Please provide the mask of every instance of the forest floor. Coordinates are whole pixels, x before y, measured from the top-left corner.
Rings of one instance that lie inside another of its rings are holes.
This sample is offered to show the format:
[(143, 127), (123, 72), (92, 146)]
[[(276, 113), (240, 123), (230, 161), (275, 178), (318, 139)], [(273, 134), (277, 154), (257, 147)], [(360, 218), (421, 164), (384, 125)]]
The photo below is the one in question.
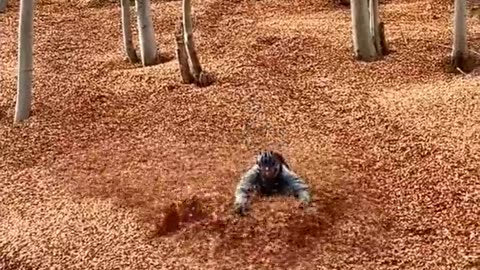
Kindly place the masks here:
[[(480, 85), (477, 76), (447, 73), (445, 66), (452, 42), (451, 25), (452, 4), (436, 0), (391, 0), (381, 5), (381, 17), (386, 25), (386, 37), (393, 52), (383, 60), (367, 64), (353, 60), (349, 9), (325, 1), (307, 0), (209, 0), (193, 2), (196, 44), (203, 67), (217, 76), (217, 83), (204, 89), (182, 84), (175, 55), (174, 32), (180, 10), (180, 1), (152, 1), (153, 17), (158, 47), (167, 62), (146, 68), (126, 62), (122, 50), (119, 6), (116, 2), (90, 6), (81, 1), (38, 0), (35, 17), (34, 101), (32, 118), (22, 125), (13, 125), (16, 73), (18, 5), (14, 0), (0, 20), (0, 269), (471, 269), (480, 269)], [(254, 155), (266, 147), (283, 152), (293, 169), (311, 185), (314, 201), (312, 208), (300, 210), (293, 198), (255, 198), (249, 215), (242, 218), (232, 215), (233, 191), (241, 174), (252, 164)], [(469, 46), (479, 53), (480, 19), (469, 16)]]

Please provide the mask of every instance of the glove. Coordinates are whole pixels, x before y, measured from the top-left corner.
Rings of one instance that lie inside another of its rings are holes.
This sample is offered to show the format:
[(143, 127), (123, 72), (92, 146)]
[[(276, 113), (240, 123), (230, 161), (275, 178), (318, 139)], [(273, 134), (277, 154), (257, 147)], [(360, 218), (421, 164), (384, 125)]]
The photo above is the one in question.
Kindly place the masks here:
[(310, 201), (307, 199), (300, 199), (298, 203), (299, 208), (304, 209), (305, 209), (310, 206)]
[(305, 192), (301, 192), (298, 197), (299, 201), (299, 207), (304, 209), (308, 207), (309, 206), (311, 201), (310, 194), (308, 192), (304, 191)]
[(247, 208), (245, 204), (235, 203), (234, 206), (234, 212), (239, 215), (244, 216), (246, 214), (247, 210)]

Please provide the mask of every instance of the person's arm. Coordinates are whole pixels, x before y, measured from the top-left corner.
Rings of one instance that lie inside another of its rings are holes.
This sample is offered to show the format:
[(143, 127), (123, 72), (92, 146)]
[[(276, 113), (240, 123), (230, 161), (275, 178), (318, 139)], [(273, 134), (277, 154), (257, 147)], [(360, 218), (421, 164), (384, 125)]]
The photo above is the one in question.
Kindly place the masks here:
[(254, 183), (259, 173), (259, 167), (255, 164), (241, 177), (240, 181), (237, 185), (235, 192), (234, 209), (236, 213), (243, 214), (246, 212), (251, 190), (252, 190)]
[(311, 202), (311, 197), (308, 185), (305, 182), (305, 181), (294, 172), (284, 165), (282, 167), (282, 176), (286, 181), (294, 196), (298, 198), (301, 202), (307, 205)]

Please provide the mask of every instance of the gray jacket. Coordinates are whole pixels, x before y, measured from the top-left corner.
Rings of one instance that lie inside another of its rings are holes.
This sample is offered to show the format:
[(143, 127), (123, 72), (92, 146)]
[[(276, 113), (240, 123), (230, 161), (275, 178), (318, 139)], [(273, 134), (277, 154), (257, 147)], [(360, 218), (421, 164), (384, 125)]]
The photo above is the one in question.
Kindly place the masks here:
[(249, 200), (250, 192), (255, 191), (260, 194), (268, 196), (273, 195), (295, 196), (301, 201), (306, 204), (310, 203), (311, 199), (308, 185), (295, 173), (284, 164), (282, 164), (281, 172), (275, 181), (264, 181), (261, 176), (259, 167), (256, 163), (243, 175), (235, 190), (235, 207), (245, 207)]

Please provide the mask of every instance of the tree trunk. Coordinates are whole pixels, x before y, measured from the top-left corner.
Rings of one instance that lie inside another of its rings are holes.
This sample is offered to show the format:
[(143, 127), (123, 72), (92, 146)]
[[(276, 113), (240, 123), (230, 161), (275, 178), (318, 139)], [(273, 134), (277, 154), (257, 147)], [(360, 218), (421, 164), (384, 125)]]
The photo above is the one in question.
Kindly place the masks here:
[(466, 22), (466, 15), (467, 11), (466, 0), (455, 0), (454, 19), (454, 28), (453, 45), (451, 59), (453, 68), (458, 68), (462, 70), (462, 71), (466, 69), (466, 64), (468, 57), (467, 35)]
[(4, 13), (6, 10), (7, 5), (8, 1), (9, 0), (0, 0), (0, 13)]
[(176, 33), (175, 34), (176, 43), (177, 47), (176, 55), (179, 62), (179, 68), (183, 83), (189, 84), (194, 82), (194, 79), (191, 73), (189, 63), (188, 57), (186, 49), (184, 39), (183, 28), (183, 24), (181, 21), (180, 23)]
[(147, 66), (156, 64), (157, 60), (157, 50), (156, 46), (155, 35), (151, 18), (151, 11), (150, 4), (149, 0), (136, 0), (137, 21), (137, 25), (139, 33), (140, 50), (141, 54), (141, 59), (143, 66)]
[(381, 42), (380, 38), (381, 38), (379, 25), (380, 25), (379, 15), (378, 8), (378, 0), (369, 0), (370, 25), (370, 31), (373, 37), (373, 40), (376, 51), (378, 55), (381, 55), (382, 50), (381, 46)]
[(121, 0), (121, 8), (122, 24), (122, 28), (124, 48), (127, 55), (129, 59), (132, 63), (135, 63), (139, 61), (139, 59), (137, 55), (133, 44), (131, 28), (130, 13), (130, 0)]
[(351, 3), (352, 28), (353, 44), (355, 56), (358, 60), (367, 61), (371, 61), (376, 60), (377, 56), (373, 40), (373, 36), (370, 31), (370, 27), (369, 8), (368, 1), (364, 0), (352, 0)]
[(21, 0), (20, 5), (20, 19), (18, 31), (19, 31), (18, 35), (19, 39), (18, 44), (18, 68), (17, 89), (17, 93), (15, 113), (15, 117), (14, 121), (17, 123), (29, 118), (31, 109), (32, 93), (33, 62), (33, 29), (35, 0)]
[(384, 24), (380, 21), (379, 14), (379, 0), (369, 0), (370, 25), (370, 31), (373, 37), (374, 46), (378, 57), (386, 56), (389, 52), (387, 44), (385, 37), (384, 28)]
[(381, 54), (384, 56), (389, 54), (390, 52), (390, 51), (388, 47), (385, 35), (385, 31), (384, 24), (385, 23), (381, 22), (379, 24), (379, 33), (380, 37), (379, 37), (381, 45), (381, 50), (382, 48)]
[[(192, 27), (191, 10), (191, 0), (183, 0), (183, 20), (181, 26), (183, 23), (183, 30), (182, 28), (183, 35), (184, 47), (188, 56), (188, 63), (190, 67), (190, 73), (193, 77), (195, 84), (200, 87), (210, 86), (214, 81), (214, 76), (202, 70), (195, 47), (193, 39)], [(183, 62), (180, 62), (185, 60), (179, 59), (181, 67)], [(178, 40), (177, 43), (178, 46)]]
[(198, 78), (202, 70), (195, 48), (193, 37), (192, 29), (191, 8), (191, 0), (183, 0), (183, 24), (184, 40), (187, 50), (187, 54), (188, 54), (192, 70), (193, 77)]

